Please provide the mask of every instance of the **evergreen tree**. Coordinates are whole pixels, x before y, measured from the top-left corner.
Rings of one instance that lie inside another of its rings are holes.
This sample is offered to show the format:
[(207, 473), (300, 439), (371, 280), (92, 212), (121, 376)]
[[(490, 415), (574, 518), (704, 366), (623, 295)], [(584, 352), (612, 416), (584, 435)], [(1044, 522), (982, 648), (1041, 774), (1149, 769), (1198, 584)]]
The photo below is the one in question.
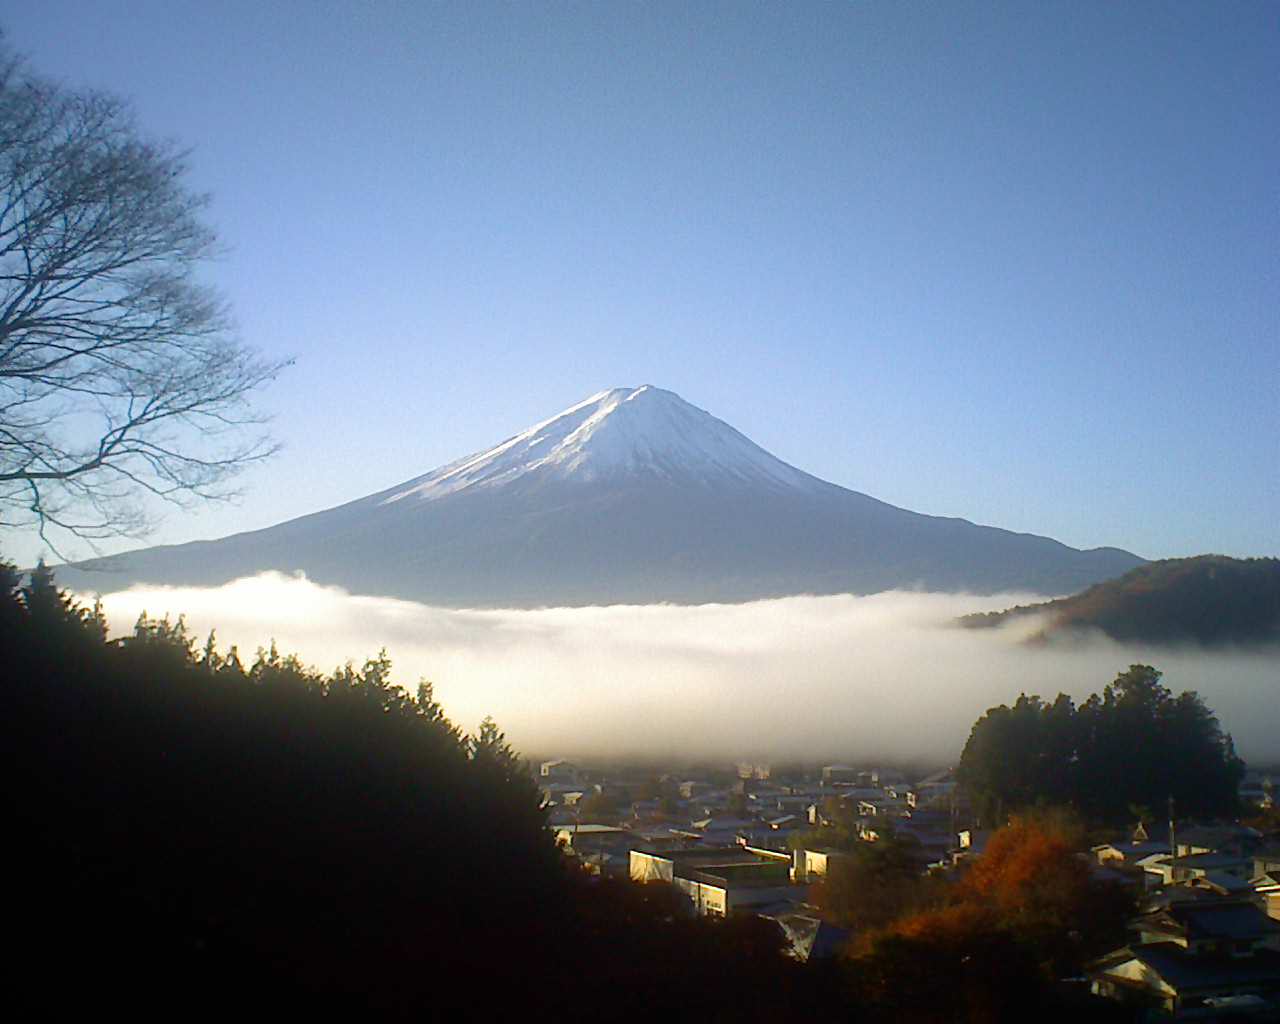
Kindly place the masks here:
[(1078, 708), (1063, 694), (1050, 706), (1036, 697), (1020, 696), (1012, 708), (1003, 705), (989, 710), (973, 727), (956, 773), (985, 823), (998, 825), (1009, 812), (1039, 804), (1070, 804), (1095, 820), (1124, 821), (1132, 804), (1161, 808), (1171, 795), (1185, 814), (1204, 816), (1228, 815), (1236, 811), (1236, 790), (1244, 769), (1229, 738), (1198, 694), (1188, 691), (1175, 697), (1161, 682), (1161, 673), (1148, 665), (1134, 665)]

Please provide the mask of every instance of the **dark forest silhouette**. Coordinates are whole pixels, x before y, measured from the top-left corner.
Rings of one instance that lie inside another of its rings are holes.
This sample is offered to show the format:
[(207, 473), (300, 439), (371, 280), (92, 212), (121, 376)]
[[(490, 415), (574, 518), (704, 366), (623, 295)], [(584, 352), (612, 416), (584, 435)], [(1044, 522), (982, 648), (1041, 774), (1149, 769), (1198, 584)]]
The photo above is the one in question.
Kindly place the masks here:
[(108, 642), (100, 614), (72, 603), (42, 566), (24, 583), (10, 565), (0, 569), (0, 653), (6, 673), (3, 714), (14, 768), (7, 776), (17, 933), (23, 936), (22, 990), (36, 1005), (176, 1013), (343, 1011), (378, 1017), (486, 1017), (511, 1006), (530, 1020), (553, 1010), (559, 1018), (604, 1020), (702, 1009), (704, 1020), (769, 1019), (822, 998), (815, 975), (783, 957), (777, 926), (751, 917), (718, 923), (677, 914), (668, 890), (588, 880), (570, 868), (545, 830), (536, 787), (494, 723), (467, 737), (449, 721), (424, 683), (414, 697), (393, 683), (386, 655), (324, 675), (270, 648), (247, 664), (189, 636), (182, 622), (142, 618), (130, 636)]
[(1076, 808), (1091, 821), (1121, 824), (1131, 820), (1136, 806), (1150, 813), (1173, 799), (1180, 814), (1203, 818), (1234, 817), (1239, 813), (1238, 787), (1246, 768), (1212, 712), (1194, 690), (1175, 695), (1160, 683), (1161, 673), (1149, 665), (1134, 665), (1078, 707), (1063, 693), (1051, 703), (1023, 693), (1013, 705), (992, 708), (973, 725), (956, 773), (983, 820), (999, 825), (1009, 812), (1036, 805), (1062, 805)]

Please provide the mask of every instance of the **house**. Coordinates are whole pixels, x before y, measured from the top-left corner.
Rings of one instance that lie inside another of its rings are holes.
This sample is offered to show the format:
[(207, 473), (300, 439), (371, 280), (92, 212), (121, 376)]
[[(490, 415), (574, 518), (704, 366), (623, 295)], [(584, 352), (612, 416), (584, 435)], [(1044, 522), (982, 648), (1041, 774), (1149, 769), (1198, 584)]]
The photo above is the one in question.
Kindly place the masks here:
[(739, 843), (739, 836), (754, 829), (760, 824), (752, 819), (712, 816), (692, 822), (688, 831), (693, 836), (701, 839), (704, 845), (711, 847), (731, 846)]
[(800, 819), (806, 815), (808, 807), (815, 802), (814, 798), (808, 794), (788, 794), (780, 795), (771, 801), (773, 808), (780, 814), (794, 814)]
[(1092, 852), (1099, 864), (1120, 869), (1142, 869), (1144, 859), (1152, 857), (1167, 858), (1172, 852), (1167, 841), (1149, 840), (1123, 843), (1107, 843), (1092, 847)]
[(1178, 857), (1209, 853), (1230, 853), (1246, 855), (1260, 844), (1261, 836), (1255, 829), (1240, 825), (1218, 825), (1195, 827), (1177, 831), (1175, 838), (1177, 848), (1175, 852)]
[(819, 847), (808, 849), (797, 849), (791, 852), (792, 865), (791, 870), (791, 879), (797, 883), (806, 884), (826, 875), (832, 862), (849, 855), (845, 852), (832, 847)]
[(1272, 873), (1280, 872), (1280, 845), (1270, 844), (1255, 850), (1252, 855), (1253, 871), (1254, 876)]
[(1250, 1008), (1254, 1012), (1280, 1012), (1280, 954), (1268, 951), (1245, 958), (1191, 956), (1176, 945), (1157, 944), (1147, 946), (1125, 947), (1093, 962), (1086, 971), (1095, 994), (1129, 1003), (1149, 1006), (1184, 1019), (1217, 1019), (1213, 1011)]
[(958, 861), (965, 858), (979, 856), (984, 852), (989, 841), (994, 832), (989, 829), (978, 830), (974, 829), (967, 829), (956, 833), (956, 850), (954, 854), (954, 860)]
[(1094, 961), (1086, 970), (1095, 994), (1153, 1008), (1184, 1019), (1213, 1017), (1229, 1009), (1280, 1014), (1280, 923), (1270, 920), (1250, 900), (1197, 899), (1166, 905), (1130, 922), (1138, 941)]
[(1238, 898), (1249, 897), (1254, 893), (1250, 882), (1240, 877), (1223, 873), (1210, 872), (1190, 880), (1184, 884), (1192, 889), (1202, 889), (1217, 896)]
[(951, 832), (952, 815), (945, 809), (916, 807), (909, 812), (909, 823), (912, 828), (930, 830), (936, 832)]
[(1250, 886), (1260, 906), (1272, 919), (1280, 920), (1280, 871), (1274, 871), (1258, 876), (1251, 880)]
[(786, 943), (785, 952), (794, 959), (804, 962), (828, 959), (836, 957), (851, 935), (849, 930), (834, 926), (810, 914), (794, 912), (770, 913), (760, 915), (776, 922), (782, 930)]
[(930, 869), (949, 866), (950, 861), (949, 855), (952, 848), (952, 840), (950, 834), (937, 831), (931, 826), (922, 824), (918, 825), (908, 820), (898, 824), (895, 835), (904, 842), (904, 849), (908, 857), (922, 873)]
[(936, 807), (949, 805), (956, 791), (957, 785), (953, 778), (934, 781), (926, 780), (918, 783), (910, 788), (906, 794), (907, 803), (913, 807)]
[(753, 847), (759, 847), (779, 852), (788, 851), (790, 838), (798, 831), (802, 823), (800, 819), (793, 815), (783, 815), (764, 820), (751, 822), (737, 828), (733, 834), (738, 843)]
[(1137, 859), (1134, 866), (1143, 871), (1144, 887), (1149, 890), (1157, 890), (1168, 884), (1168, 880), (1172, 877), (1168, 863), (1170, 859), (1168, 850), (1148, 854)]
[(910, 808), (905, 799), (896, 796), (887, 791), (883, 791), (878, 795), (858, 800), (858, 816), (863, 817), (901, 817), (909, 813)]
[(1088, 865), (1091, 880), (1096, 884), (1115, 886), (1131, 890), (1140, 890), (1143, 885), (1143, 879), (1137, 873), (1120, 868), (1098, 863), (1082, 853), (1077, 855)]
[(1159, 865), (1170, 857), (1171, 849), (1167, 841), (1158, 839), (1135, 840), (1131, 842), (1106, 843), (1092, 847), (1091, 852), (1099, 867), (1111, 869), (1131, 877), (1132, 881), (1141, 888), (1153, 890), (1165, 885), (1165, 873)]
[(839, 783), (852, 783), (857, 780), (859, 773), (856, 768), (845, 765), (827, 765), (822, 768), (821, 777), (824, 786), (830, 786)]
[(579, 780), (579, 771), (576, 765), (564, 759), (556, 759), (540, 763), (539, 775), (544, 783), (558, 782), (576, 785)]
[[(1162, 884), (1167, 885), (1209, 875), (1231, 876), (1247, 881), (1251, 875), (1252, 859), (1242, 854), (1226, 852), (1199, 852), (1180, 855), (1176, 857), (1146, 858), (1143, 862), (1146, 871), (1159, 873)], [(1178, 849), (1186, 849), (1179, 839)]]
[(1280, 847), (1269, 845), (1254, 852), (1252, 864), (1253, 868), (1250, 880), (1250, 885), (1256, 902), (1271, 918), (1280, 920)]
[(800, 892), (789, 880), (790, 858), (786, 855), (744, 846), (676, 850), (632, 849), (630, 856), (630, 877), (634, 882), (666, 881), (689, 899), (693, 912), (701, 916), (726, 916), (731, 913), (792, 904), (799, 902)]
[(888, 832), (888, 826), (883, 823), (877, 823), (874, 818), (859, 818), (855, 823), (859, 839), (865, 842), (872, 843), (879, 841), (883, 832)]
[(568, 855), (577, 859), (581, 865), (594, 874), (626, 876), (628, 872), (630, 848), (638, 842), (638, 838), (628, 829), (600, 824), (576, 824), (555, 828), (556, 844)]
[(1131, 922), (1131, 929), (1137, 933), (1141, 943), (1174, 943), (1192, 954), (1229, 954), (1242, 957), (1263, 948), (1280, 954), (1280, 924), (1270, 919), (1248, 899), (1221, 899), (1210, 901), (1179, 904), (1145, 915)]
[(569, 805), (571, 794), (581, 794), (582, 789), (576, 782), (558, 781), (548, 782), (544, 780), (540, 786), (540, 791), (544, 805), (556, 805), (565, 806)]
[(563, 825), (555, 829), (556, 844), (566, 851), (580, 856), (609, 848), (621, 848), (635, 839), (634, 834), (625, 828), (601, 824), (575, 824)]
[(907, 783), (906, 777), (900, 770), (887, 768), (876, 768), (866, 772), (860, 773), (860, 776), (866, 777), (871, 785), (883, 787), (902, 785)]

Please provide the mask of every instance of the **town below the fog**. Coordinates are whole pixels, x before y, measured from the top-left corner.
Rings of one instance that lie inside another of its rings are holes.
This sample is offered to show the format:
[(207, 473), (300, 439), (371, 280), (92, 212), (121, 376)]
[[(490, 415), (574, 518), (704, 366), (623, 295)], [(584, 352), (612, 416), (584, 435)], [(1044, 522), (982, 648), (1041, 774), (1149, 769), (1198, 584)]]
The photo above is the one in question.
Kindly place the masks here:
[[(954, 767), (923, 773), (869, 765), (773, 766), (764, 762), (679, 768), (608, 766), (558, 758), (534, 766), (550, 829), (564, 855), (591, 875), (667, 884), (679, 893), (686, 912), (701, 916), (755, 915), (780, 926), (788, 955), (807, 963), (838, 956), (867, 927), (883, 925), (896, 909), (914, 903), (910, 888), (924, 892), (973, 869), (980, 858), (1003, 855), (990, 849), (998, 822), (982, 820), (957, 784)], [(1071, 851), (1097, 888), (1110, 889), (1133, 910), (1115, 932), (1115, 947), (1062, 983), (1126, 1004), (1210, 1020), (1219, 1011), (1273, 1021), (1280, 1008), (1280, 848), (1275, 787), (1280, 771), (1247, 771), (1238, 788), (1242, 819), (1201, 821), (1141, 813), (1127, 829), (1077, 831), (1079, 849)], [(1047, 858), (1039, 869), (1054, 870)]]

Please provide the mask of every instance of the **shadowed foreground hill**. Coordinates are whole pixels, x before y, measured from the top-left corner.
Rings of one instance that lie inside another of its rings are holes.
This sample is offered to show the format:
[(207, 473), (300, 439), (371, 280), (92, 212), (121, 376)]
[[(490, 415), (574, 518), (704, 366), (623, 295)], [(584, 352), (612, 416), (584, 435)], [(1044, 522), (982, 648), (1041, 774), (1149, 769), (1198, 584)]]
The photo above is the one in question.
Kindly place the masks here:
[(1046, 624), (1031, 640), (1041, 641), (1088, 629), (1098, 629), (1114, 640), (1169, 644), (1196, 644), (1204, 646), (1280, 646), (1280, 558), (1237, 559), (1209, 554), (1192, 558), (1163, 560), (1138, 567), (1118, 579), (1095, 585), (1079, 594), (1050, 602), (963, 617), (962, 624), (976, 628), (999, 626), (1029, 616), (1046, 616)]
[(802, 967), (782, 957), (779, 930), (756, 919), (716, 922), (675, 918), (665, 892), (590, 883), (568, 870), (543, 824), (536, 788), (491, 722), (467, 738), (448, 722), (425, 685), (414, 698), (391, 683), (385, 657), (322, 676), (271, 650), (247, 667), (209, 645), (197, 652), (180, 625), (145, 620), (122, 642), (105, 642), (100, 620), (69, 605), (43, 570), (21, 591), (13, 570), (0, 565), (0, 652), (6, 672), (0, 707), (11, 766), (5, 777), (8, 848), (17, 861), (10, 877), (10, 933), (22, 942), (5, 1005), (59, 1018), (75, 1011), (122, 1007), (133, 1017), (252, 1019), (268, 1014), (345, 1013), (356, 1019), (632, 1019), (637, 1001), (663, 1017), (702, 998), (708, 977), (724, 986), (706, 1020), (772, 1019), (817, 997), (821, 986), (796, 987)]

